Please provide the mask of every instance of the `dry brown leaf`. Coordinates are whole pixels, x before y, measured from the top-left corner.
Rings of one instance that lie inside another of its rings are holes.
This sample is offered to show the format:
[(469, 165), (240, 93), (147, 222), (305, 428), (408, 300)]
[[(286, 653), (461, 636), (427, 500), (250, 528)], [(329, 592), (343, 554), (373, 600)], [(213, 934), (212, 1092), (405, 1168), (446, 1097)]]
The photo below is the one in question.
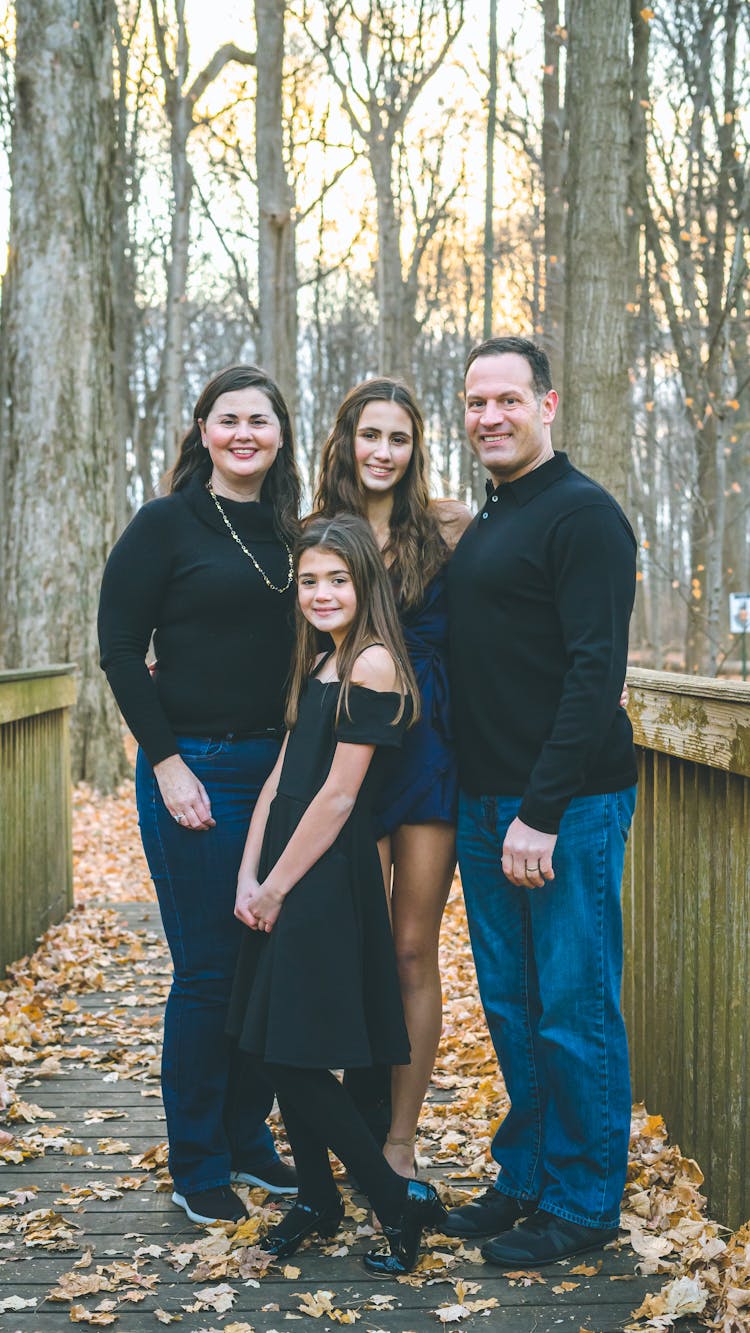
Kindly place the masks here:
[(81, 1304), (71, 1306), (69, 1317), (71, 1322), (100, 1326), (107, 1326), (116, 1322), (118, 1317), (113, 1311), (95, 1310), (89, 1310)]

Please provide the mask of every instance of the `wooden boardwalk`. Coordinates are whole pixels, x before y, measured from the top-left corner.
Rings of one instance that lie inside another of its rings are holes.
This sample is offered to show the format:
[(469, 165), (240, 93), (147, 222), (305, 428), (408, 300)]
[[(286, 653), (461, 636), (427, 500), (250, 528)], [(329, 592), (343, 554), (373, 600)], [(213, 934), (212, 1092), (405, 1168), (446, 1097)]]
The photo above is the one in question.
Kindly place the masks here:
[[(243, 1245), (234, 1243), (219, 1229), (196, 1229), (171, 1202), (163, 1160), (164, 1120), (158, 1089), (157, 1046), (168, 973), (156, 907), (135, 902), (117, 908), (136, 935), (113, 949), (109, 966), (95, 981), (98, 989), (69, 997), (64, 1039), (40, 1072), (36, 1065), (19, 1091), (34, 1119), (15, 1130), (35, 1156), (0, 1166), (0, 1330), (4, 1333), (54, 1333), (75, 1323), (141, 1333), (179, 1322), (180, 1333), (267, 1333), (300, 1319), (320, 1331), (355, 1322), (364, 1333), (403, 1333), (440, 1327), (505, 1330), (509, 1333), (617, 1333), (647, 1292), (657, 1290), (664, 1279), (638, 1277), (633, 1252), (619, 1247), (527, 1275), (508, 1276), (482, 1263), (477, 1249), (436, 1236), (419, 1271), (408, 1281), (374, 1281), (361, 1267), (360, 1254), (373, 1243), (369, 1235), (356, 1233), (368, 1221), (361, 1197), (350, 1195), (348, 1223), (324, 1254), (317, 1246), (302, 1249), (287, 1266), (272, 1266), (260, 1276), (252, 1241), (267, 1210), (262, 1192), (250, 1195), (253, 1216)], [(444, 1180), (447, 1173), (426, 1163), (423, 1177)]]

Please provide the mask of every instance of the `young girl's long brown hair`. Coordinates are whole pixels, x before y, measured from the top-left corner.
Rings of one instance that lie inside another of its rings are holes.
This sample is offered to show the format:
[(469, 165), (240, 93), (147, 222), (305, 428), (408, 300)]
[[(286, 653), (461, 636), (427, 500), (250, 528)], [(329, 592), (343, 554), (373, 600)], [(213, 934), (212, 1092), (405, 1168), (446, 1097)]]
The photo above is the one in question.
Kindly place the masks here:
[[(342, 560), (351, 576), (356, 598), (356, 611), (347, 636), (337, 653), (337, 673), (341, 686), (336, 716), (338, 720), (342, 707), (349, 716), (349, 695), (353, 668), (358, 657), (369, 645), (382, 644), (393, 659), (396, 675), (395, 691), (401, 695), (401, 701), (393, 723), (402, 719), (407, 700), (411, 703), (410, 725), (418, 718), (420, 709), (418, 688), (402, 635), (393, 593), (382, 557), (368, 521), (353, 514), (340, 514), (332, 520), (315, 516), (307, 520), (295, 548), (295, 566), (298, 573), (303, 553), (317, 548), (331, 553)], [(301, 694), (320, 650), (318, 633), (296, 606), (297, 634), (285, 718), (287, 727), (292, 728), (297, 721)]]
[(421, 412), (408, 386), (399, 380), (384, 377), (365, 381), (351, 389), (339, 408), (333, 428), (322, 450), (320, 474), (314, 502), (315, 512), (331, 518), (345, 511), (366, 517), (366, 491), (357, 471), (354, 444), (358, 423), (364, 407), (372, 401), (392, 401), (404, 409), (412, 421), (413, 450), (406, 472), (394, 489), (389, 538), (382, 555), (392, 574), (402, 609), (408, 609), (422, 602), (427, 585), (447, 559), (448, 550), (441, 536), (438, 523), (430, 504), (428, 481), (428, 458), (424, 442), (424, 426)]

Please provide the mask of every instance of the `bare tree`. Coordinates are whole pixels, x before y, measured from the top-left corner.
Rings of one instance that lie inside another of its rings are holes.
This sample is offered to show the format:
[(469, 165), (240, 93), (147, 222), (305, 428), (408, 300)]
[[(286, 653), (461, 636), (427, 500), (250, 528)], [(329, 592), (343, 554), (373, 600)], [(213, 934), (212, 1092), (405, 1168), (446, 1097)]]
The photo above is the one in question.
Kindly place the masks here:
[(352, 0), (334, 0), (326, 6), (325, 34), (315, 43), (339, 92), (354, 134), (365, 146), (376, 194), (378, 247), (376, 273), (379, 316), (378, 331), (378, 362), (380, 373), (412, 374), (414, 341), (419, 329), (416, 317), (417, 278), (420, 260), (446, 215), (458, 184), (444, 191), (426, 159), (429, 176), (424, 209), (415, 220), (417, 234), (407, 274), (403, 273), (401, 245), (402, 181), (407, 170), (403, 144), (404, 129), (416, 101), (445, 59), (463, 23), (464, 0), (424, 0), (410, 12), (391, 0), (370, 0), (360, 15)]
[(110, 242), (112, 213), (110, 192), (115, 148), (112, 74), (113, 0), (80, 0), (73, 23), (68, 0), (16, 0), (15, 111), (12, 136), (10, 263), (3, 285), (0, 432), (4, 453), (3, 586), (6, 594), (1, 646), (7, 667), (33, 666), (73, 660), (78, 668), (79, 700), (74, 719), (73, 774), (108, 791), (123, 777), (125, 768), (117, 715), (98, 664), (95, 623), (101, 569), (114, 536), (115, 494)]
[(661, 136), (655, 124), (651, 135), (654, 168), (646, 213), (647, 240), (654, 257), (658, 289), (678, 369), (686, 412), (686, 426), (693, 449), (693, 464), (685, 484), (690, 493), (689, 568), (682, 585), (688, 605), (685, 656), (687, 670), (714, 673), (721, 655), (727, 501), (727, 461), (733, 453), (734, 402), (742, 384), (737, 372), (742, 363), (741, 321), (737, 318), (748, 271), (746, 246), (748, 203), (745, 165), (739, 152), (738, 97), (738, 24), (741, 0), (689, 0), (665, 14), (658, 28), (660, 47), (668, 63), (663, 94), (678, 131)]
[(259, 353), (261, 363), (276, 377), (285, 395), (292, 415), (296, 412), (297, 389), (297, 280), (295, 242), (294, 199), (284, 162), (282, 102), (285, 0), (255, 0), (257, 56), (256, 147), (259, 219), (258, 230), (258, 275)]
[(484, 239), (484, 292), (483, 315), (483, 339), (491, 338), (493, 328), (494, 246), (494, 175), (495, 139), (497, 112), (497, 0), (490, 0), (489, 21), (489, 61), (488, 104), (485, 153), (486, 163)]
[[(560, 0), (543, 0), (544, 42), (542, 152), (542, 171), (544, 191), (544, 261), (545, 267), (542, 341), (550, 359), (553, 384), (562, 386), (565, 337), (565, 238), (566, 216), (565, 181), (566, 163), (566, 116), (564, 95), (561, 91), (561, 54), (567, 35), (561, 20)], [(564, 442), (564, 420), (565, 402), (561, 400), (554, 427), (556, 438)]]
[(578, 465), (606, 484), (617, 498), (626, 503), (630, 448), (627, 325), (627, 224), (629, 149), (629, 8), (620, 0), (570, 0), (568, 112), (570, 128), (566, 276), (567, 287), (565, 369), (566, 442)]
[(170, 250), (167, 275), (166, 331), (161, 372), (161, 397), (165, 436), (165, 462), (170, 465), (176, 456), (183, 415), (185, 318), (190, 236), (190, 223), (193, 174), (188, 155), (188, 141), (197, 124), (196, 107), (207, 90), (231, 61), (255, 66), (256, 55), (228, 43), (216, 51), (196, 76), (189, 81), (190, 52), (185, 13), (185, 0), (173, 0), (174, 16), (168, 16), (158, 0), (150, 0), (154, 32), (164, 90), (164, 104), (170, 130), (170, 158), (173, 195)]

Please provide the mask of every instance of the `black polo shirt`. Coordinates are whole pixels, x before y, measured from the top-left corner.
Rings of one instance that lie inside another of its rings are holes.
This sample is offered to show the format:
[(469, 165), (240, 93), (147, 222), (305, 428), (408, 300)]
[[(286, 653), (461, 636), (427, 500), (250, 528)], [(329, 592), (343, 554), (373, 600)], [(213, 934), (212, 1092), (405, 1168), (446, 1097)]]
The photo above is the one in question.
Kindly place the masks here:
[(448, 567), (452, 699), (461, 786), (473, 795), (522, 796), (520, 818), (533, 828), (554, 834), (572, 797), (622, 790), (637, 781), (630, 721), (618, 702), (625, 679), (629, 621), (634, 600), (636, 540), (620, 505), (599, 485), (573, 467), (563, 452), (554, 457), (516, 481), (487, 488), (487, 501), (462, 538)]

